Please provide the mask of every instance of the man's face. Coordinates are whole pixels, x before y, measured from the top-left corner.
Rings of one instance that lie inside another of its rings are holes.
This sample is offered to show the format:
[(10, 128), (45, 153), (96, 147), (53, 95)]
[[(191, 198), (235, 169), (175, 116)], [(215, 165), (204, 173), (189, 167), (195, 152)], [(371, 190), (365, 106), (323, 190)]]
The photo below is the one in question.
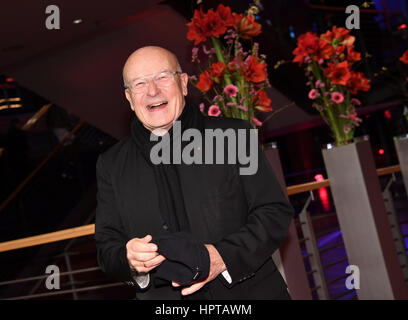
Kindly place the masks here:
[[(130, 85), (144, 77), (148, 84), (146, 89), (141, 92), (136, 92), (130, 88), (125, 90), (126, 97), (130, 104), (131, 108), (142, 123), (148, 130), (152, 131), (159, 128), (169, 130), (180, 115), (184, 107), (185, 103), (184, 96), (187, 95), (187, 90), (188, 74), (175, 74), (174, 78), (168, 86), (162, 86), (154, 82), (153, 77), (163, 71), (177, 71), (177, 62), (167, 52), (158, 50), (146, 50), (146, 51), (136, 55), (125, 67), (124, 73), (125, 81)], [(151, 106), (159, 104), (159, 106)]]

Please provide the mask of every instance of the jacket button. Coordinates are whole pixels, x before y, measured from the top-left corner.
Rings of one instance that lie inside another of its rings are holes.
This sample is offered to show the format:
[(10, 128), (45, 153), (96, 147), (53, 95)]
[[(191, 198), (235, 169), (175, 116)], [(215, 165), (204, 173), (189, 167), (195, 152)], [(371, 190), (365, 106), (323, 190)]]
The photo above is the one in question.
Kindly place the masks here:
[(167, 231), (169, 229), (167, 224), (165, 223), (164, 222), (162, 228)]

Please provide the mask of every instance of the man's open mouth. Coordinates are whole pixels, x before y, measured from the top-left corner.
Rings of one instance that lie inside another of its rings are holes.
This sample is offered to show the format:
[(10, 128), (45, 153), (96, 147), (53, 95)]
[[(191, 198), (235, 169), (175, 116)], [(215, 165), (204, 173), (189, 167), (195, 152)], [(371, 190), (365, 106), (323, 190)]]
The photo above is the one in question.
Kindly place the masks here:
[(165, 108), (167, 106), (168, 102), (167, 101), (163, 101), (161, 102), (160, 102), (152, 104), (147, 105), (147, 109), (150, 111), (153, 111)]

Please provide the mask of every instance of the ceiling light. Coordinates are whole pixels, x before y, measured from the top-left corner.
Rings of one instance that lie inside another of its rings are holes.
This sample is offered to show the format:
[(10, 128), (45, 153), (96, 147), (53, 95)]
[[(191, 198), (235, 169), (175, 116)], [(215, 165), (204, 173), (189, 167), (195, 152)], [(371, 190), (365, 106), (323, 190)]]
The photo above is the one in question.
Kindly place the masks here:
[(73, 19), (73, 24), (78, 24), (82, 22), (82, 19), (75, 19), (74, 21)]

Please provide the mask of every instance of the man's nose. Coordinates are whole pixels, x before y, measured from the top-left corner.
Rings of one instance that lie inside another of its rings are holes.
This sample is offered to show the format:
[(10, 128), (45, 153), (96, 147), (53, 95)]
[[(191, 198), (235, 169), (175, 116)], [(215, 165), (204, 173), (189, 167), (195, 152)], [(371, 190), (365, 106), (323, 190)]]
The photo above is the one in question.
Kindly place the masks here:
[(152, 96), (154, 96), (158, 94), (159, 93), (159, 89), (156, 84), (152, 79), (149, 79), (147, 93), (147, 95)]

